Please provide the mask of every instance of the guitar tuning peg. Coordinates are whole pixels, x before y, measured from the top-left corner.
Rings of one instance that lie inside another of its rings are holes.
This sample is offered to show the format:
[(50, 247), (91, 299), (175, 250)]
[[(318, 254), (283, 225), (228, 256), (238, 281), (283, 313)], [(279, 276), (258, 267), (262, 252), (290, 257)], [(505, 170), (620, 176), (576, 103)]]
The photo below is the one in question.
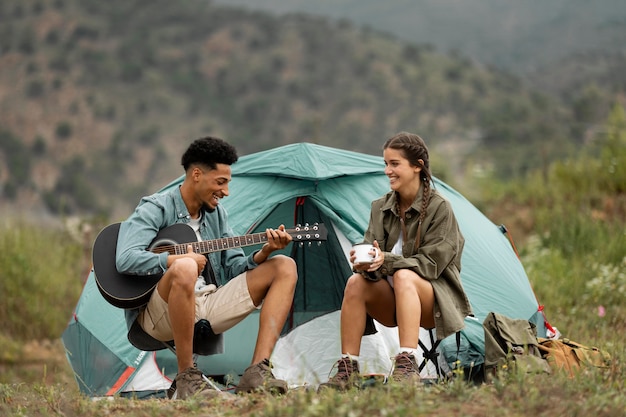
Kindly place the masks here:
[(317, 241), (317, 245), (319, 248), (322, 244), (322, 242), (321, 241)]
[(308, 243), (308, 247), (311, 247), (312, 243), (310, 240)]
[(300, 248), (301, 246), (301, 249), (304, 245), (304, 242), (300, 241), (298, 244)]

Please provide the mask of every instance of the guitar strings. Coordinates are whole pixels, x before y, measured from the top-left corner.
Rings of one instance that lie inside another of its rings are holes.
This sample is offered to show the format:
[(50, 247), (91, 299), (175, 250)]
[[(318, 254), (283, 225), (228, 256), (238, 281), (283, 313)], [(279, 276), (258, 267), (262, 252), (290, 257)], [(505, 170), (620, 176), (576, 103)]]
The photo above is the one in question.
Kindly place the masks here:
[[(240, 247), (258, 244), (267, 241), (267, 236), (265, 232), (259, 233), (198, 242), (192, 242), (180, 244), (164, 245), (149, 249), (152, 252), (157, 254), (167, 252), (178, 255), (186, 253), (186, 248), (190, 243), (194, 248), (195, 252), (205, 254), (235, 247)], [(296, 237), (298, 241), (302, 241), (302, 234), (294, 236), (297, 232), (309, 232), (309, 230), (289, 229), (285, 231), (294, 237)], [(311, 234), (304, 234), (305, 240), (310, 240)], [(319, 232), (312, 235), (316, 239), (320, 238)]]

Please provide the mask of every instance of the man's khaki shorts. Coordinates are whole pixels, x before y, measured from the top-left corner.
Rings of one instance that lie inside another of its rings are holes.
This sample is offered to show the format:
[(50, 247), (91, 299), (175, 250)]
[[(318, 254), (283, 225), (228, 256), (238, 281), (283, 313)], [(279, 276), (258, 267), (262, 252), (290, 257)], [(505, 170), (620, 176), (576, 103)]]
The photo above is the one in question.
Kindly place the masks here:
[[(246, 279), (246, 273), (244, 272), (216, 290), (213, 285), (199, 293), (196, 293), (195, 304), (196, 320), (205, 319), (209, 321), (213, 330), (217, 334), (222, 333), (234, 326), (256, 309), (248, 290)], [(169, 314), (168, 304), (160, 295), (156, 289), (152, 294), (147, 306), (138, 316), (139, 323), (146, 333), (158, 340), (165, 341), (173, 340), (173, 336)]]

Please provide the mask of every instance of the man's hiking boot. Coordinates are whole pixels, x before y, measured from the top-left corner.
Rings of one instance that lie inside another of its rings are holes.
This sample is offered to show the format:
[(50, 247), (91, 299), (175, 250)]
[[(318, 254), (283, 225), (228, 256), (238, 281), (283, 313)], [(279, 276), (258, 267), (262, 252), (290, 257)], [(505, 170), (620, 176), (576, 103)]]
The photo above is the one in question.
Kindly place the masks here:
[(397, 383), (418, 383), (421, 381), (420, 377), (419, 368), (416, 362), (415, 356), (406, 352), (402, 352), (395, 357), (393, 370), (391, 376), (391, 380)]
[(278, 394), (286, 394), (288, 387), (287, 382), (279, 379), (276, 379), (271, 370), (271, 366), (268, 359), (264, 359), (264, 360), (256, 364), (249, 366), (244, 372), (234, 393), (246, 393), (256, 391), (266, 391)]
[(325, 383), (320, 384), (319, 390), (330, 388), (340, 391), (346, 391), (352, 388), (361, 388), (361, 377), (359, 371), (359, 365), (357, 361), (344, 357), (337, 361), (337, 362), (333, 368), (337, 367), (337, 373)]
[(175, 392), (172, 398), (183, 400), (195, 396), (199, 398), (210, 399), (215, 398), (221, 395), (221, 391), (217, 390), (210, 385), (201, 371), (194, 367), (192, 368), (188, 368), (177, 374), (173, 383), (175, 387)]

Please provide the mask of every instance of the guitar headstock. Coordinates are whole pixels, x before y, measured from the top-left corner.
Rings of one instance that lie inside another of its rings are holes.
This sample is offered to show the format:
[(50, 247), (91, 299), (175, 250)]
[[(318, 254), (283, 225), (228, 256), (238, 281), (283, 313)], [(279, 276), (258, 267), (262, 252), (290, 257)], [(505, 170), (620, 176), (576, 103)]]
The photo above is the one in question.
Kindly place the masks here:
[(315, 241), (319, 242), (327, 240), (327, 229), (323, 223), (315, 223), (311, 225), (307, 224), (303, 225), (298, 225), (293, 229), (288, 231), (292, 237), (294, 242), (311, 242)]

